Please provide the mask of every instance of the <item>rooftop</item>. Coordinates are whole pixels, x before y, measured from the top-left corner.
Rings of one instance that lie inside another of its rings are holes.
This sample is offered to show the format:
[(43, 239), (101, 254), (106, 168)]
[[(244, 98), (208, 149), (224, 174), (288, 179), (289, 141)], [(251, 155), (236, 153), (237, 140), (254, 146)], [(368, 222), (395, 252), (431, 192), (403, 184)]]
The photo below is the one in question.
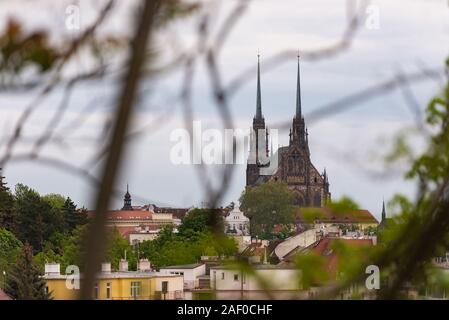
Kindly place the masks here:
[[(152, 211), (140, 210), (115, 210), (111, 211), (107, 211), (107, 219), (110, 220), (151, 220), (152, 218), (153, 213)], [(87, 215), (92, 216), (96, 213), (93, 211), (89, 211)]]
[(310, 223), (316, 221), (324, 222), (341, 223), (370, 223), (377, 224), (379, 223), (376, 218), (372, 215), (370, 211), (362, 209), (342, 212), (338, 212), (334, 211), (330, 208), (326, 207), (320, 208), (304, 208), (296, 207), (296, 217), (297, 221), (302, 222)]
[[(248, 266), (256, 270), (291, 270), (298, 269), (294, 266), (286, 265), (282, 265), (262, 264), (255, 264)], [(238, 266), (234, 265), (219, 265), (221, 266), (216, 266), (210, 267), (210, 269), (219, 270), (234, 270), (238, 269)]]
[(159, 269), (194, 269), (203, 265), (202, 263), (198, 263), (194, 264), (178, 265), (162, 267)]
[[(180, 275), (161, 274), (163, 273), (148, 271), (119, 271), (115, 272), (101, 272), (97, 274), (96, 279), (110, 279), (131, 278), (143, 278), (166, 277), (177, 277)], [(70, 274), (66, 275), (67, 274), (46, 274), (42, 277), (47, 280), (54, 279), (60, 279), (64, 280), (68, 277), (74, 275)], [(83, 278), (83, 275), (81, 274), (80, 278)]]

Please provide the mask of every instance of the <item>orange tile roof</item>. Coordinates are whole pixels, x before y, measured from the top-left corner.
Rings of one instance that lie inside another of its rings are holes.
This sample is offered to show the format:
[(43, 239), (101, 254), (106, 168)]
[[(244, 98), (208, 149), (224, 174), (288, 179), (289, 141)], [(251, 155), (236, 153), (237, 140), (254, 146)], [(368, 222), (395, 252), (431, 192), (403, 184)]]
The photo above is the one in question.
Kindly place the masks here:
[(377, 219), (372, 215), (370, 211), (361, 209), (357, 210), (353, 210), (348, 212), (335, 212), (330, 208), (326, 207), (320, 208), (304, 208), (296, 207), (296, 218), (297, 222), (305, 222), (310, 223), (314, 221), (319, 221), (325, 223), (378, 223)]
[(327, 238), (327, 237), (320, 240), (313, 244), (309, 247), (310, 251), (315, 253), (323, 257), (327, 260), (326, 263), (326, 271), (333, 277), (335, 277), (339, 264), (339, 257), (335, 254), (333, 250), (333, 246), (336, 241), (342, 242), (344, 245), (352, 247), (366, 247), (373, 246), (373, 241), (370, 239), (355, 239)]
[[(130, 211), (122, 210), (115, 210), (111, 211), (107, 211), (107, 219), (110, 220), (151, 220), (153, 212), (152, 211), (136, 210), (128, 210)], [(94, 211), (90, 211), (87, 215), (92, 216), (96, 213)]]

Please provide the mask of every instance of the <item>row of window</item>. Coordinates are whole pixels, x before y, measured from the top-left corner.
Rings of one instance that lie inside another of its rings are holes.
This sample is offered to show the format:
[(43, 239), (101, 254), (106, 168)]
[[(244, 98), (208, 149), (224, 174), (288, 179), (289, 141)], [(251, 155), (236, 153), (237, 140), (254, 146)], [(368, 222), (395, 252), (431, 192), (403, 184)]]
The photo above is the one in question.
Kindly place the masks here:
[[(133, 281), (131, 282), (130, 291), (130, 296), (135, 299), (141, 296), (141, 282), (139, 281)], [(106, 299), (111, 299), (112, 297), (112, 285), (110, 282), (106, 283)], [(99, 296), (99, 287), (97, 282), (94, 287), (93, 294), (93, 298), (98, 300)], [(168, 281), (162, 281), (162, 293), (167, 293), (168, 291)]]
[[(112, 285), (109, 281), (107, 284), (106, 282), (106, 299), (111, 299), (112, 291)], [(95, 283), (93, 291), (93, 299), (98, 299), (99, 297), (99, 288), (98, 283)], [(134, 283), (133, 281), (132, 284)]]
[[(239, 281), (239, 274), (233, 274), (233, 277), (234, 281), (237, 281), (235, 282)], [(223, 271), (221, 274), (221, 280), (225, 280), (225, 274)], [(243, 282), (245, 282), (245, 278), (243, 275)]]

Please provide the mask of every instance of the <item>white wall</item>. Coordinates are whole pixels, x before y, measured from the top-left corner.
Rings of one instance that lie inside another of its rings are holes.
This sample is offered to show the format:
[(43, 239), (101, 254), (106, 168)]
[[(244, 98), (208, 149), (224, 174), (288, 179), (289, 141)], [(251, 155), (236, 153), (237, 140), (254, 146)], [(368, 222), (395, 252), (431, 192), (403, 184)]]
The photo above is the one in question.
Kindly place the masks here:
[(166, 277), (162, 276), (158, 276), (157, 278), (156, 276), (156, 287), (155, 291), (162, 291), (162, 282), (164, 281), (168, 281), (168, 291), (171, 292), (179, 291), (183, 291), (183, 277), (179, 276), (175, 277), (175, 276)]
[(161, 274), (183, 274), (184, 288), (189, 290), (198, 287), (198, 281), (197, 277), (205, 274), (206, 272), (206, 266), (207, 265), (203, 264), (199, 266), (198, 267), (189, 269), (182, 268), (176, 269), (178, 268), (173, 268), (167, 269), (161, 268), (160, 271)]
[[(256, 269), (255, 272), (257, 276), (243, 274), (243, 281), (242, 278), (242, 274), (239, 270), (217, 269), (215, 268), (211, 270), (211, 287), (217, 290), (263, 290), (262, 281), (267, 283), (270, 290), (300, 290), (300, 271), (293, 269)], [(237, 275), (237, 280), (233, 277)]]

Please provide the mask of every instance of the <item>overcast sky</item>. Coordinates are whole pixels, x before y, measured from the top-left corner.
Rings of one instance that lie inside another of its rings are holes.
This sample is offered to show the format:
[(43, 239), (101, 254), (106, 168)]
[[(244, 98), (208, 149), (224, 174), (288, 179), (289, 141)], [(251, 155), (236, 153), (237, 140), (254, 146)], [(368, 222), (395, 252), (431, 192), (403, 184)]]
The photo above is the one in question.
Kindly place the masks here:
[[(399, 72), (408, 73), (417, 72), (424, 67), (441, 67), (449, 52), (449, 9), (447, 0), (372, 1), (373, 8), (379, 12), (379, 28), (370, 28), (363, 24), (349, 49), (333, 57), (315, 62), (303, 61), (301, 65), (302, 106), (309, 132), (309, 139), (312, 161), (320, 172), (325, 168), (329, 175), (331, 193), (334, 199), (347, 195), (353, 198), (363, 207), (379, 217), (383, 197), (388, 200), (397, 192), (413, 194), (413, 183), (405, 181), (400, 173), (384, 176), (379, 159), (399, 131), (414, 125), (414, 117), (408, 108), (401, 91), (394, 91), (362, 103), (347, 111), (308, 123), (307, 114), (331, 102), (391, 78)], [(220, 57), (219, 64), (226, 84), (241, 72), (256, 65), (258, 50), (261, 54), (262, 86), (262, 109), (268, 127), (280, 121), (291, 121), (295, 111), (296, 59), (289, 60), (264, 73), (264, 59), (286, 49), (305, 51), (327, 46), (339, 40), (346, 27), (347, 19), (345, 1), (286, 1), (259, 0), (252, 3), (231, 34)], [(156, 84), (144, 83), (144, 89), (149, 89), (141, 98), (139, 110), (131, 128), (139, 128), (152, 124), (139, 139), (134, 140), (127, 152), (127, 161), (117, 187), (124, 189), (129, 182), (131, 193), (162, 205), (185, 206), (199, 205), (205, 196), (191, 165), (172, 165), (169, 155), (173, 144), (169, 139), (171, 131), (184, 126), (180, 107), (166, 97), (179, 91), (181, 75), (176, 72)], [(73, 94), (67, 119), (67, 124), (81, 114), (90, 116), (82, 128), (70, 138), (71, 148), (47, 147), (44, 153), (81, 165), (98, 145), (93, 141), (85, 141), (85, 137), (93, 137), (101, 131), (116, 89), (108, 80), (79, 87)], [(30, 163), (10, 163), (6, 169), (7, 182), (11, 185), (22, 182), (44, 194), (59, 193), (72, 197), (80, 206), (91, 207), (94, 190), (82, 179), (55, 169)], [(7, 17), (14, 16), (23, 22), (28, 30), (38, 27), (51, 28), (57, 38), (71, 35), (64, 25), (67, 2), (57, 1), (12, 1), (0, 3), (0, 28), (4, 28)], [(211, 95), (205, 68), (200, 66), (193, 81), (193, 101), (196, 120), (201, 120), (204, 127), (217, 127), (219, 120)], [(20, 112), (34, 96), (32, 92), (24, 94), (0, 92), (0, 154), (4, 153), (4, 139), (9, 135)], [(256, 82), (254, 77), (239, 90), (230, 102), (235, 127), (244, 129), (250, 126), (255, 112)], [(25, 131), (25, 136), (31, 138), (41, 132), (61, 99), (61, 92), (57, 92), (46, 99), (31, 119)], [(102, 31), (106, 33), (127, 34), (132, 18), (132, 2), (121, 1), (119, 7)], [(185, 48), (191, 45), (195, 38), (196, 19), (190, 19), (172, 25), (170, 29)], [(440, 89), (438, 81), (429, 80), (410, 86), (423, 110), (427, 102)], [(245, 165), (236, 165), (234, 179), (222, 205), (238, 200), (245, 183)], [(96, 15), (103, 2), (79, 1), (82, 27), (86, 26)], [(218, 14), (213, 24), (218, 26), (235, 1), (226, 1), (217, 7)], [(81, 54), (75, 68), (83, 68), (90, 64)], [(170, 57), (171, 53), (162, 40), (160, 47), (164, 58)], [(288, 134), (284, 132), (280, 137), (281, 144), (287, 144)], [(121, 199), (115, 199), (112, 207), (120, 207)], [(16, 151), (24, 150), (28, 146), (26, 140)], [(93, 105), (93, 109), (86, 111), (86, 105)], [(133, 204), (141, 204), (144, 200), (135, 200)], [(159, 118), (169, 111), (170, 117)], [(415, 145), (419, 150), (420, 144), (417, 140)]]

